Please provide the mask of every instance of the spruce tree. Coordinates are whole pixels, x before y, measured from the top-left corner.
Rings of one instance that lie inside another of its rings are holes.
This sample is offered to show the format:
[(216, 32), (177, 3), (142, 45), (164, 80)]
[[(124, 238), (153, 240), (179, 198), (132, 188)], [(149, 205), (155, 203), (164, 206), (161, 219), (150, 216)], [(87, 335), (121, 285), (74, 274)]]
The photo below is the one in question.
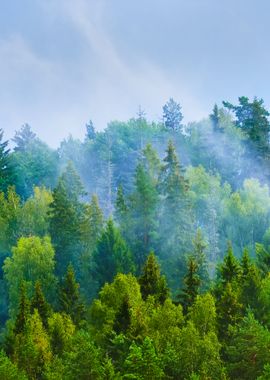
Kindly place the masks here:
[(163, 114), (164, 124), (167, 129), (173, 131), (180, 131), (182, 126), (181, 123), (183, 119), (183, 115), (181, 111), (181, 107), (179, 103), (176, 103), (171, 97), (168, 102), (163, 106)]
[(79, 198), (84, 195), (83, 187), (78, 176), (74, 168), (70, 162), (66, 169), (60, 177), (57, 185), (53, 192), (53, 202), (51, 203), (49, 215), (50, 217), (50, 233), (56, 254), (56, 272), (61, 277), (65, 272), (70, 261), (76, 269), (79, 262), (79, 257), (81, 253), (81, 225), (85, 211), (85, 207)]
[(112, 282), (113, 279), (118, 272), (125, 273), (134, 272), (134, 265), (131, 253), (121, 235), (119, 229), (115, 227), (112, 219), (110, 218), (100, 237), (98, 241), (96, 250), (94, 254), (94, 261), (96, 269), (95, 272), (95, 276), (97, 279), (100, 287), (106, 282)]
[(224, 258), (223, 262), (219, 268), (219, 272), (221, 279), (222, 284), (226, 284), (229, 282), (238, 281), (240, 275), (241, 269), (238, 261), (234, 255), (231, 243), (229, 242), (228, 244), (226, 256)]
[(14, 331), (15, 335), (23, 332), (30, 314), (30, 303), (27, 294), (26, 289), (26, 285), (24, 281), (23, 280), (20, 286), (20, 293), (19, 308), (17, 316), (15, 322)]
[(85, 307), (80, 297), (79, 290), (79, 285), (76, 281), (74, 271), (71, 263), (68, 267), (66, 274), (62, 283), (60, 287), (59, 301), (60, 311), (61, 311), (69, 315), (75, 324), (79, 324), (84, 317), (85, 313)]
[(192, 238), (191, 233), (193, 225), (193, 220), (189, 194), (189, 184), (185, 177), (183, 169), (180, 164), (176, 154), (175, 149), (171, 141), (168, 142), (167, 154), (164, 159), (164, 163), (161, 170), (158, 186), (161, 198), (160, 221), (159, 230), (160, 228), (161, 249), (163, 254), (170, 253), (170, 257), (178, 255), (185, 252), (190, 251)]
[(42, 321), (44, 327), (47, 328), (48, 324), (48, 318), (50, 314), (50, 307), (46, 300), (42, 291), (41, 285), (40, 281), (36, 281), (35, 286), (35, 292), (32, 298), (31, 303), (30, 309), (32, 314), (36, 308)]
[(156, 301), (163, 304), (169, 295), (169, 290), (166, 281), (165, 277), (161, 275), (160, 271), (160, 267), (157, 261), (156, 257), (152, 251), (148, 257), (146, 262), (144, 266), (142, 275), (139, 279), (139, 282), (143, 299), (146, 300), (149, 295), (154, 296)]
[(194, 259), (191, 257), (189, 257), (188, 262), (187, 269), (188, 269), (186, 274), (184, 278), (184, 287), (178, 297), (179, 300), (183, 307), (184, 313), (188, 313), (188, 308), (192, 306), (199, 292), (199, 288), (201, 283), (200, 279), (198, 275), (198, 266)]
[(3, 135), (4, 133), (2, 129), (0, 129), (0, 192), (6, 192), (9, 185), (11, 185), (14, 179), (14, 176), (13, 169), (11, 161), (10, 151), (7, 147), (8, 145), (8, 141), (3, 141)]

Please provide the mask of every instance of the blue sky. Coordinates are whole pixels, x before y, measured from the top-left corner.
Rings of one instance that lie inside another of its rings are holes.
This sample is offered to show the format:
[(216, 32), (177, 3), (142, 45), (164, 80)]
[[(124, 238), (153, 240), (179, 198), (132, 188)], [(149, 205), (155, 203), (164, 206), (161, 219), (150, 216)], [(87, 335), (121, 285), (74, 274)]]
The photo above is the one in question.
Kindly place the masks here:
[(140, 104), (145, 110), (149, 119), (161, 119), (162, 106), (170, 96), (181, 103), (186, 121), (197, 120), (209, 114), (214, 103), (220, 103), (224, 100), (236, 101), (239, 95), (264, 97), (266, 106), (270, 108), (270, 25), (269, 20), (270, 4), (268, 0), (76, 0), (0, 0), (0, 127), (4, 129), (6, 137), (11, 137), (23, 123), (28, 122), (39, 136), (53, 146), (70, 133), (79, 138), (83, 137), (85, 123), (91, 118), (98, 130), (105, 127), (108, 121), (116, 119), (125, 120), (135, 115)]

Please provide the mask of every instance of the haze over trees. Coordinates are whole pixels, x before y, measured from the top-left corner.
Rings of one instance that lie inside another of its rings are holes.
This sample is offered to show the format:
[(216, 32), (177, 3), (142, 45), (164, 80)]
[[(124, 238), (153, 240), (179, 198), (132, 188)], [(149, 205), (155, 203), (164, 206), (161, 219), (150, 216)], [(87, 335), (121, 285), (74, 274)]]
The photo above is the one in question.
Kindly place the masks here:
[(181, 105), (171, 98), (163, 107), (162, 122), (149, 121), (143, 111), (127, 122), (113, 121), (102, 131), (96, 131), (91, 119), (86, 125), (85, 137), (82, 142), (70, 136), (55, 150), (39, 139), (27, 123), (14, 136), (12, 150), (0, 130), (0, 310), (1, 335), (0, 366), (0, 379), (13, 380), (137, 379), (142, 380), (170, 379), (183, 380), (270, 379), (270, 218), (269, 114), (262, 99), (241, 97), (236, 105), (224, 101), (222, 107), (215, 105), (208, 118), (201, 121), (185, 124)]

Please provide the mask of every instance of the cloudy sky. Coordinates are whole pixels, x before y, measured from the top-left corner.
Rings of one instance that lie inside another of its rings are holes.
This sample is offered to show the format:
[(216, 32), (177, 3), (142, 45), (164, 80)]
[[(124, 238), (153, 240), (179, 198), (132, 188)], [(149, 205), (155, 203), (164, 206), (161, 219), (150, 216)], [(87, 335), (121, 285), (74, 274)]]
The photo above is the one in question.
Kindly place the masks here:
[(4, 129), (6, 137), (10, 138), (23, 123), (29, 123), (38, 135), (53, 146), (70, 133), (80, 138), (84, 135), (85, 123), (91, 118), (98, 130), (105, 127), (108, 121), (116, 119), (124, 120), (136, 115), (139, 105), (145, 110), (149, 119), (160, 119), (163, 105), (170, 96), (182, 104), (185, 121), (196, 120), (208, 115), (214, 103), (224, 100), (236, 101), (239, 95), (264, 97), (266, 106), (270, 108), (270, 0), (0, 0), (0, 128)]

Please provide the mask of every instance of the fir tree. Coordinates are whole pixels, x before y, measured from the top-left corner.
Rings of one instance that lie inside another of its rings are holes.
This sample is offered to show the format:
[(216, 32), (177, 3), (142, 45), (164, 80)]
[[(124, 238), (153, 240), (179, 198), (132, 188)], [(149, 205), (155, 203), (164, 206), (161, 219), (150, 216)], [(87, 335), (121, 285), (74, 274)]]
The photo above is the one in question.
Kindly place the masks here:
[(85, 312), (85, 308), (83, 303), (81, 300), (79, 292), (79, 285), (76, 281), (74, 271), (72, 265), (69, 265), (64, 279), (60, 287), (59, 302), (60, 307), (60, 311), (61, 311), (69, 315), (75, 324), (79, 324), (84, 317)]
[(32, 297), (30, 310), (31, 308), (31, 312), (32, 314), (36, 308), (42, 321), (44, 327), (47, 328), (48, 324), (48, 318), (50, 314), (50, 307), (46, 300), (42, 291), (41, 285), (40, 281), (36, 281), (35, 286), (35, 292), (33, 297)]
[(106, 282), (112, 282), (113, 278), (118, 272), (125, 273), (134, 272), (134, 265), (131, 253), (128, 248), (120, 233), (119, 229), (114, 226), (112, 219), (109, 219), (106, 226), (101, 235), (98, 241), (96, 250), (94, 254), (94, 260), (96, 268), (95, 274), (98, 280), (99, 285), (102, 286)]
[(154, 296), (157, 302), (162, 303), (168, 298), (169, 294), (169, 290), (166, 281), (165, 277), (161, 275), (160, 271), (160, 267), (153, 252), (151, 252), (148, 257), (144, 267), (142, 275), (139, 279), (139, 282), (143, 299), (146, 300), (149, 295)]
[(183, 117), (180, 104), (176, 103), (171, 97), (168, 102), (164, 105), (163, 110), (163, 114), (164, 124), (166, 128), (172, 131), (179, 131), (182, 127), (181, 123), (183, 119)]
[(14, 180), (13, 169), (10, 156), (10, 151), (7, 147), (8, 145), (8, 141), (3, 141), (3, 135), (4, 133), (2, 129), (0, 129), (0, 192), (6, 192), (8, 187), (12, 184), (13, 180)]
[(200, 279), (198, 275), (198, 266), (194, 259), (191, 257), (189, 257), (188, 262), (188, 269), (187, 273), (184, 278), (184, 287), (178, 297), (179, 300), (183, 307), (184, 312), (186, 313), (188, 312), (188, 308), (192, 306), (199, 292), (199, 288), (201, 283)]
[(30, 314), (30, 303), (27, 295), (25, 282), (23, 280), (20, 286), (20, 291), (19, 310), (15, 321), (14, 332), (16, 334), (22, 333), (25, 327)]

